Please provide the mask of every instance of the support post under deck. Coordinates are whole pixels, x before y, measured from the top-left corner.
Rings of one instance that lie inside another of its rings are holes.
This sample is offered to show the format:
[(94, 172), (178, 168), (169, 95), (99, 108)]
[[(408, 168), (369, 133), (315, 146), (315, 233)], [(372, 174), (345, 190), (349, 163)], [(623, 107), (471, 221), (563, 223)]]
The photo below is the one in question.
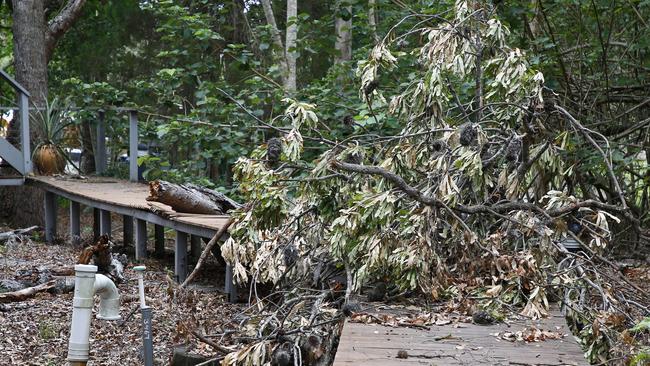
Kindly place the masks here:
[(160, 225), (155, 225), (154, 235), (155, 237), (155, 250), (154, 255), (159, 258), (163, 258), (165, 254), (165, 246), (164, 227)]
[(80, 204), (74, 201), (70, 201), (70, 239), (73, 245), (79, 244), (81, 240), (80, 219)]
[(138, 130), (138, 126), (137, 111), (130, 111), (129, 115), (129, 173), (130, 181), (134, 182), (138, 182), (138, 138), (139, 134)]
[(133, 243), (134, 225), (133, 221), (133, 217), (128, 215), (123, 215), (123, 243), (125, 246)]
[(111, 218), (110, 216), (111, 212), (106, 210), (100, 210), (100, 235), (106, 235), (111, 236)]
[(147, 233), (146, 220), (136, 219), (136, 225), (135, 229), (136, 235), (136, 260), (141, 260), (147, 258)]
[(47, 243), (52, 243), (56, 235), (56, 225), (57, 201), (56, 196), (53, 192), (46, 191), (44, 199), (45, 223), (45, 238)]
[(201, 254), (201, 246), (202, 238), (198, 236), (194, 235), (191, 235), (191, 240), (190, 238), (191, 243), (190, 250), (190, 255), (192, 262), (196, 263), (198, 260)]
[(177, 282), (182, 283), (186, 279), (187, 273), (187, 240), (188, 234), (180, 231), (176, 231), (175, 252), (175, 275)]
[(101, 235), (100, 224), (101, 217), (100, 213), (100, 209), (96, 208), (93, 208), (93, 241), (97, 241), (100, 235)]
[(225, 291), (228, 295), (229, 300), (232, 304), (237, 302), (237, 288), (234, 282), (233, 277), (233, 270), (231, 264), (226, 264), (225, 277)]
[(106, 169), (107, 158), (106, 145), (105, 112), (100, 110), (98, 114), (96, 133), (95, 163), (95, 169), (97, 174), (101, 174), (105, 173)]

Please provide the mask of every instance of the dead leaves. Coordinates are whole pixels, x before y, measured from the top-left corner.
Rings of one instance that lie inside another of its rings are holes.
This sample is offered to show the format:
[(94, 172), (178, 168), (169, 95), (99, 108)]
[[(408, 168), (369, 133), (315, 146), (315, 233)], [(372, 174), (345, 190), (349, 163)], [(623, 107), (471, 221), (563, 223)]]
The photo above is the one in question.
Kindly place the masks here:
[(568, 335), (558, 331), (542, 330), (533, 326), (524, 329), (516, 332), (507, 331), (493, 334), (497, 338), (512, 342), (528, 342), (526, 343), (539, 342), (549, 340), (558, 340), (563, 338)]
[(423, 313), (415, 315), (399, 316), (387, 314), (354, 313), (350, 318), (350, 322), (369, 324), (379, 324), (392, 327), (410, 327), (427, 329), (431, 326), (445, 326), (453, 323), (468, 322), (468, 318), (459, 316), (451, 316), (444, 314)]

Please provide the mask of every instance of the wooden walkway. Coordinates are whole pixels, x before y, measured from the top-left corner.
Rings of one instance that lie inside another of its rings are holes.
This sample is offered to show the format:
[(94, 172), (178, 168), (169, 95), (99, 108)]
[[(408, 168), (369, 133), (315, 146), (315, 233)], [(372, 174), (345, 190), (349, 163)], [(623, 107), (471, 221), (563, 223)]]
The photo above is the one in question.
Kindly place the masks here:
[[(180, 283), (187, 277), (187, 257), (188, 241), (191, 241), (191, 253), (200, 253), (202, 239), (211, 239), (228, 220), (227, 215), (203, 215), (179, 213), (172, 210), (169, 206), (156, 202), (145, 201), (149, 193), (148, 185), (105, 177), (93, 177), (86, 179), (77, 179), (70, 177), (27, 176), (27, 183), (45, 191), (45, 231), (46, 241), (51, 242), (56, 236), (57, 195), (70, 200), (70, 238), (74, 241), (80, 237), (80, 205), (95, 208), (95, 226), (99, 229), (97, 234), (111, 234), (111, 212), (123, 215), (124, 226), (123, 231), (125, 244), (135, 243), (136, 260), (147, 258), (147, 223), (155, 225), (155, 249), (158, 254), (164, 253), (164, 227), (176, 230), (175, 253), (175, 277)], [(236, 295), (234, 286), (230, 286), (232, 279), (232, 270), (226, 267), (226, 288), (233, 300)]]
[[(509, 324), (500, 324), (485, 326), (463, 323), (440, 326), (432, 325), (429, 330), (403, 327), (388, 327), (383, 325), (355, 323), (347, 321), (343, 330), (335, 360), (333, 366), (396, 365), (572, 365), (588, 365), (579, 346), (571, 334), (562, 315), (554, 310), (549, 318), (538, 321), (516, 321)], [(505, 332), (515, 333), (527, 329), (532, 326), (538, 329), (568, 334), (560, 339), (549, 339), (535, 342), (513, 341), (502, 339)], [(403, 356), (408, 358), (398, 358), (398, 352)]]

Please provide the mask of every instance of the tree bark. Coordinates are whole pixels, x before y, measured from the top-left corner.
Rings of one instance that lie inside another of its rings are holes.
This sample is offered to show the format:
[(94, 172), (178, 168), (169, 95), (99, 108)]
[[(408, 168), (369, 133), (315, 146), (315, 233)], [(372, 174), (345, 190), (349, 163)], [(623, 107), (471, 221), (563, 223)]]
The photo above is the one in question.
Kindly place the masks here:
[(298, 30), (297, 23), (297, 0), (287, 0), (287, 18), (286, 41), (286, 49), (285, 51), (287, 63), (287, 78), (284, 85), (287, 92), (292, 93), (296, 91), (296, 84), (297, 72), (296, 67), (297, 53), (295, 49)]
[(60, 11), (58, 15), (49, 22), (47, 31), (45, 35), (47, 61), (50, 61), (54, 49), (58, 41), (72, 26), (80, 16), (86, 0), (72, 0), (67, 2), (64, 8)]
[(379, 38), (377, 32), (376, 6), (376, 0), (368, 0), (368, 22), (371, 32), (371, 34), (375, 43), (379, 43)]
[(288, 69), (286, 52), (279, 29), (277, 25), (272, 7), (271, 0), (261, 0), (265, 16), (267, 23), (271, 28), (272, 37), (276, 48), (280, 50), (281, 54), (279, 59), (282, 76), (283, 83), (286, 89), (287, 79), (289, 74)]
[(95, 160), (92, 142), (91, 123), (87, 120), (82, 121), (81, 129), (82, 151), (80, 164), (80, 168), (83, 174), (89, 174), (94, 173), (96, 169), (95, 164)]
[[(335, 27), (336, 37), (335, 48), (337, 52), (335, 63), (338, 64), (352, 59), (352, 5), (345, 5), (338, 9), (337, 10), (337, 15), (335, 21)], [(345, 13), (345, 18), (342, 17)]]
[(164, 181), (157, 180), (149, 183), (150, 191), (150, 195), (146, 200), (158, 202), (171, 206), (174, 211), (183, 213), (206, 214), (223, 214), (231, 209), (240, 208), (239, 204), (218, 192), (190, 184), (179, 185)]
[(39, 292), (46, 291), (54, 287), (57, 281), (53, 280), (48, 282), (32, 287), (27, 288), (17, 291), (12, 292), (0, 293), (0, 303), (4, 303), (13, 302), (23, 301), (30, 298), (34, 296)]
[(48, 95), (48, 85), (46, 39), (47, 28), (43, 0), (23, 0), (13, 2), (13, 24), (12, 28), (14, 41), (14, 62), (16, 73), (16, 81), (31, 93), (31, 102), (37, 106), (43, 105)]

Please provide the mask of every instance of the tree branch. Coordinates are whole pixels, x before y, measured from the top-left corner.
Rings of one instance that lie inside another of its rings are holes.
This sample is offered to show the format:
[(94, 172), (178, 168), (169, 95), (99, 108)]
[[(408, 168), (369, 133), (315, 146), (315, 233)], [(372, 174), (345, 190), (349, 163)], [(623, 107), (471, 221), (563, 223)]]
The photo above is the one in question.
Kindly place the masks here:
[(72, 26), (80, 16), (86, 0), (69, 0), (59, 14), (49, 22), (46, 37), (46, 51), (47, 59), (49, 60), (58, 41)]
[[(621, 214), (630, 220), (635, 221), (635, 219), (629, 215), (626, 209), (618, 206), (609, 204), (594, 200), (585, 200), (576, 202), (554, 210), (544, 210), (542, 207), (530, 202), (502, 201), (493, 205), (472, 205), (468, 206), (459, 204), (449, 208), (453, 210), (468, 214), (481, 214), (506, 213), (512, 211), (529, 211), (538, 213), (548, 217), (556, 217), (564, 215), (581, 208), (593, 208)], [(447, 208), (448, 206), (442, 201), (431, 195), (426, 195), (406, 182), (402, 177), (383, 168), (376, 166), (369, 166), (346, 163), (336, 160), (331, 163), (333, 167), (341, 170), (368, 175), (377, 175), (382, 177), (387, 180), (411, 198), (425, 205), (440, 208)]]

